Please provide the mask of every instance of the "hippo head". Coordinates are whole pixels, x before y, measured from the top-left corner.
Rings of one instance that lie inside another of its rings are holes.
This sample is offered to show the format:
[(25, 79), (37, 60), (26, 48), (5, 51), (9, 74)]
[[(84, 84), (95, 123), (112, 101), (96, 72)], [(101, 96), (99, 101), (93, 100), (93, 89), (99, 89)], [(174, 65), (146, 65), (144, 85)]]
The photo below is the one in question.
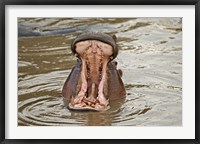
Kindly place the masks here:
[(72, 43), (71, 47), (72, 53), (76, 55), (78, 59), (76, 65), (74, 66), (63, 87), (62, 95), (68, 102), (68, 108), (75, 110), (94, 110), (101, 111), (109, 109), (109, 105), (110, 101), (113, 101), (125, 97), (126, 92), (125, 91), (124, 85), (121, 78), (122, 74), (122, 70), (117, 70), (117, 62), (113, 60), (117, 57), (118, 51), (116, 40), (116, 36), (110, 37), (112, 36), (102, 33), (92, 32), (88, 32), (79, 35)]

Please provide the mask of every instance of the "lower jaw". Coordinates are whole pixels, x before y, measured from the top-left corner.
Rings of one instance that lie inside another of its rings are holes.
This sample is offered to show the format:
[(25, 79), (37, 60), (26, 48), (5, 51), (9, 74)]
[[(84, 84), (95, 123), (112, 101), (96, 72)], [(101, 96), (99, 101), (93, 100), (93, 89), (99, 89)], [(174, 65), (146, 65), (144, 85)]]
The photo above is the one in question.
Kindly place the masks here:
[(110, 108), (109, 103), (107, 105), (101, 104), (99, 100), (98, 101), (98, 97), (96, 98), (92, 97), (88, 97), (84, 96), (80, 102), (76, 103), (74, 102), (74, 98), (72, 97), (70, 101), (68, 107), (70, 108), (68, 109), (75, 110), (86, 110), (101, 111), (105, 111), (109, 109)]
[(82, 111), (86, 110), (91, 111), (89, 110), (94, 111), (105, 111), (111, 108), (110, 107), (109, 105), (105, 106), (100, 104), (101, 103), (96, 102), (98, 103), (90, 103), (90, 104), (86, 102), (82, 101), (82, 102), (78, 104), (74, 104), (70, 102), (68, 106), (69, 109), (72, 110), (77, 110)]

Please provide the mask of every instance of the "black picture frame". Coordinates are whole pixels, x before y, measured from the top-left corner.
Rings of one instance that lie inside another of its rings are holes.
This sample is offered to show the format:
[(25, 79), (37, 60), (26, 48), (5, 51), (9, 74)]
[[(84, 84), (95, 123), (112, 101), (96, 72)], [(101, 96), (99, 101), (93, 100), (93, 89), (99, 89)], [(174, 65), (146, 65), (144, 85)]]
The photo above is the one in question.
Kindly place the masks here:
[[(199, 91), (198, 87), (199, 83), (199, 75), (198, 77), (199, 69), (198, 71), (199, 63), (199, 58), (200, 40), (199, 42), (200, 36), (200, 0), (122, 0), (124, 1), (117, 0), (113, 1), (109, 0), (83, 0), (85, 1), (79, 0), (23, 0), (0, 0), (0, 9), (1, 13), (0, 18), (0, 42), (1, 46), (0, 51), (0, 59), (1, 57), (0, 68), (1, 72), (0, 75), (0, 79), (1, 85), (0, 90), (1, 94), (0, 97), (0, 142), (3, 143), (41, 143), (49, 143), (47, 144), (56, 143), (112, 143), (134, 143), (141, 144), (150, 143), (155, 144), (159, 143), (166, 144), (164, 143), (175, 144), (200, 144), (199, 129), (200, 131), (199, 122), (200, 121), (199, 114), (200, 110)], [(65, 139), (59, 140), (53, 139), (55, 140), (49, 139), (35, 139), (31, 140), (17, 139), (6, 139), (5, 136), (5, 96), (6, 98), (5, 89), (6, 89), (5, 82), (6, 84), (5, 78), (6, 74), (5, 73), (5, 63), (6, 65), (5, 58), (6, 54), (5, 53), (5, 7), (8, 5), (194, 5), (195, 7), (195, 139), (127, 139), (123, 139), (117, 140), (111, 139), (107, 140), (103, 139), (99, 140), (83, 140)]]

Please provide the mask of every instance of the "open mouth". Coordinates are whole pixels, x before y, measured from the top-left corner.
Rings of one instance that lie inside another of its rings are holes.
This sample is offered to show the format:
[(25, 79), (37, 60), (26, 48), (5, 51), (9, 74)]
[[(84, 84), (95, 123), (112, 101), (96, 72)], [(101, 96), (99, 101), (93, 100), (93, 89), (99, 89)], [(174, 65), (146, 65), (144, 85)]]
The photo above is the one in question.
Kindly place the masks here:
[(75, 45), (75, 49), (78, 59), (79, 57), (82, 63), (81, 66), (81, 71), (80, 78), (77, 85), (76, 92), (76, 96), (72, 96), (69, 104), (69, 108), (72, 109), (88, 109), (100, 111), (109, 109), (109, 103), (107, 86), (107, 81), (108, 77), (107, 72), (107, 66), (108, 62), (112, 59), (113, 51), (113, 47), (110, 45), (106, 43), (96, 40), (84, 40), (86, 41), (81, 41), (76, 43)]
[(76, 64), (72, 69), (64, 84), (62, 91), (62, 97), (63, 95), (65, 105), (67, 105), (69, 109), (74, 110), (87, 110), (104, 111), (109, 109), (112, 101), (120, 99), (125, 98), (126, 94), (125, 88), (123, 82), (121, 78), (123, 72), (119, 69), (117, 69), (117, 62), (112, 60), (116, 58), (118, 53), (118, 49), (116, 43), (116, 37), (101, 33), (97, 32), (85, 32), (76, 37), (72, 43), (71, 48), (73, 54), (75, 54), (78, 59)]

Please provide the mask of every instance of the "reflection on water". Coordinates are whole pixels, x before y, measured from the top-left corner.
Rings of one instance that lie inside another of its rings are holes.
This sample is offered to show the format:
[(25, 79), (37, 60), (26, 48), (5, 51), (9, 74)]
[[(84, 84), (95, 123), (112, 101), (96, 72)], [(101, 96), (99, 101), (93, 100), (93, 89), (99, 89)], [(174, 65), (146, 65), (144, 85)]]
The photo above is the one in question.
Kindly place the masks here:
[[(128, 126), (178, 126), (182, 125), (182, 22), (181, 18), (105, 18), (36, 18), (18, 18), (19, 25), (18, 56), (18, 125), (37, 125), (41, 126), (50, 125), (81, 125), (92, 126), (96, 125), (117, 126), (121, 125)], [(117, 58), (119, 68), (123, 69), (123, 80), (125, 84), (127, 95), (126, 99), (117, 101), (111, 103), (111, 109), (105, 112), (91, 112), (86, 111), (80, 112), (68, 110), (64, 105), (63, 99), (61, 96), (61, 89), (72, 67), (76, 63), (76, 59), (71, 53), (70, 49), (71, 41), (80, 33), (88, 30), (99, 31), (111, 34), (115, 34), (118, 38), (119, 54)]]

